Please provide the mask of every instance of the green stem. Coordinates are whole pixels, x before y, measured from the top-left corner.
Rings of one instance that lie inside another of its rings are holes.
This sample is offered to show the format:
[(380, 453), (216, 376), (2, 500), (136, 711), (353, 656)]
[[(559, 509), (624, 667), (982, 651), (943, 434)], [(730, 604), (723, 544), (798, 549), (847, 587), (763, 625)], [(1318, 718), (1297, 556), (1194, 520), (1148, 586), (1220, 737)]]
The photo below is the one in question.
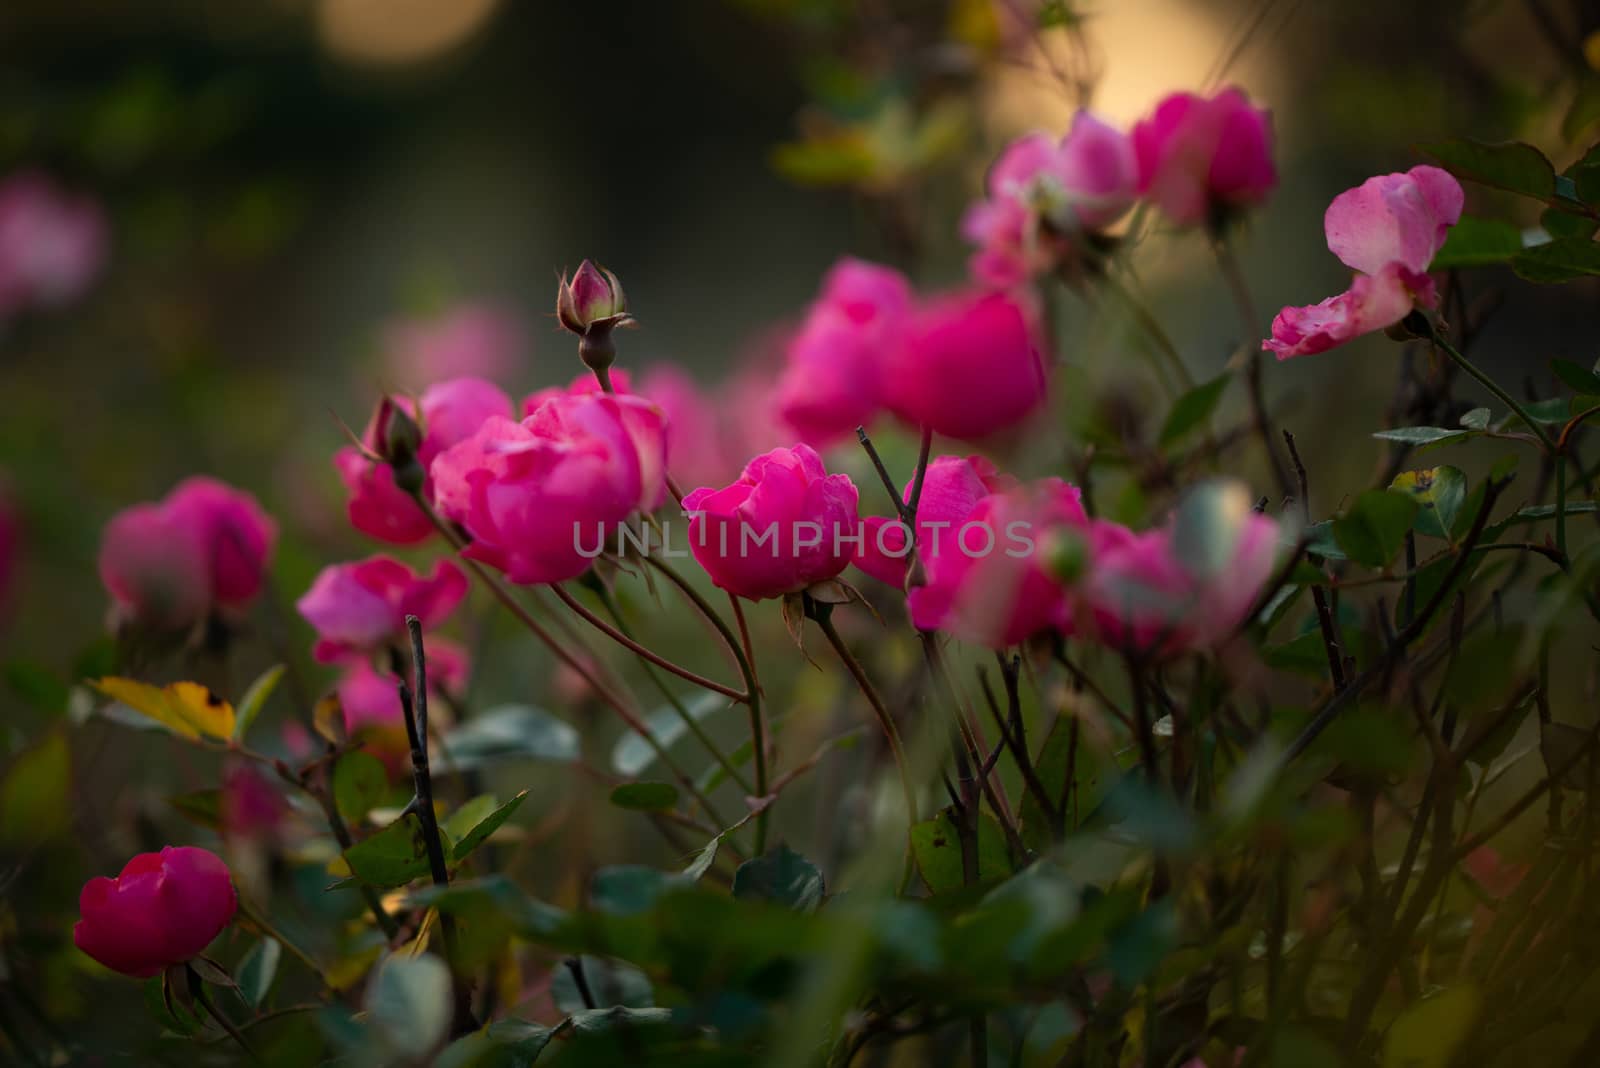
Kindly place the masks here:
[(1566, 516), (1567, 476), (1566, 457), (1564, 453), (1558, 453), (1555, 458), (1556, 528), (1556, 541), (1557, 549), (1563, 557), (1567, 557)]
[(760, 857), (765, 851), (769, 821), (768, 798), (768, 776), (765, 727), (762, 713), (761, 694), (753, 669), (738, 639), (720, 615), (690, 583), (672, 566), (656, 557), (647, 555), (643, 559), (666, 577), (690, 600), (705, 619), (716, 629), (736, 661), (745, 684), (754, 770), (755, 795), (762, 806), (756, 817), (754, 832), (754, 854)]
[[(717, 761), (733, 782), (747, 795), (754, 792), (748, 781), (704, 729), (656, 670), (649, 659), (641, 657), (641, 663), (648, 677), (669, 704), (676, 712), (686, 727)], [(614, 597), (603, 585), (597, 584), (597, 592), (603, 605), (621, 632), (632, 641), (633, 636)]]
[(1552, 457), (1558, 456), (1561, 450), (1542, 425), (1533, 419), (1521, 404), (1440, 335), (1431, 322), (1425, 316), (1415, 313), (1407, 321), (1407, 326), (1412, 326), (1419, 318), (1425, 326), (1421, 333), (1450, 358), (1457, 366), (1479, 382), (1521, 419), (1536, 435)]

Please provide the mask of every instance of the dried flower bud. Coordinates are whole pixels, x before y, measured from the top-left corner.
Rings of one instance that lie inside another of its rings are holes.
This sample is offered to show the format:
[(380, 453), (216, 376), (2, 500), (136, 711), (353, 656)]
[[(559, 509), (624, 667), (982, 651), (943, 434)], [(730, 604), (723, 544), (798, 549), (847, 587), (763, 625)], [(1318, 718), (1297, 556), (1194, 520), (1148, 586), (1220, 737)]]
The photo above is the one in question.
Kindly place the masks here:
[(386, 394), (381, 400), (372, 425), (372, 445), (374, 450), (393, 471), (397, 487), (409, 493), (419, 491), (426, 475), (417, 456), (423, 440), (423, 430), (407, 407)]

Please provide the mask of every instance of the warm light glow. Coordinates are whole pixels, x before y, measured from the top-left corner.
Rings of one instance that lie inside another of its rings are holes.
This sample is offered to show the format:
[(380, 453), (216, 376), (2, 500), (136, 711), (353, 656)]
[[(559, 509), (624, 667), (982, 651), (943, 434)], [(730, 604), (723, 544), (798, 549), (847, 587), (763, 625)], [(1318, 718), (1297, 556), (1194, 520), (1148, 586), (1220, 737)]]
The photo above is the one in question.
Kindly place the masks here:
[(319, 0), (316, 15), (319, 36), (324, 46), (341, 58), (360, 63), (387, 65), (408, 64), (432, 58), (464, 42), (489, 19), (499, 5), (499, 0)]

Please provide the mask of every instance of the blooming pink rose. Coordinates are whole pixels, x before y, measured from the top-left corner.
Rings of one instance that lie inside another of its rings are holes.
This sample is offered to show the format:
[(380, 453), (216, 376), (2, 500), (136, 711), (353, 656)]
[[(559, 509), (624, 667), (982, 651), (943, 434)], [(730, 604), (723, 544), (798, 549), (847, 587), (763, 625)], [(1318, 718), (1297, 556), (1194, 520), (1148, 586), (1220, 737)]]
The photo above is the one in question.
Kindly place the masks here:
[(1272, 131), (1269, 111), (1252, 106), (1242, 90), (1228, 87), (1209, 99), (1188, 93), (1175, 93), (1162, 100), (1150, 116), (1133, 127), (1132, 140), (1139, 167), (1139, 192), (1157, 205), (1170, 221), (1179, 226), (1214, 225), (1230, 213), (1263, 202), (1278, 183), (1272, 156)]
[(431, 470), (438, 507), (448, 517), (462, 524), (474, 539), (463, 554), (502, 570), (516, 584), (559, 582), (579, 576), (591, 566), (596, 545), (634, 512), (655, 509), (665, 493), (666, 425), (661, 410), (641, 397), (595, 393), (564, 393), (547, 400), (521, 422), (493, 417), (473, 436), (436, 457)]
[[(725, 478), (734, 464), (724, 447), (720, 431), (723, 414), (710, 396), (683, 370), (674, 364), (663, 363), (652, 366), (642, 379), (637, 393), (661, 408), (667, 420), (667, 440), (671, 471), (680, 484), (704, 484)], [(620, 372), (613, 368), (612, 375), (614, 380)]]
[[(391, 466), (370, 460), (358, 448), (348, 446), (337, 451), (334, 461), (349, 494), (347, 509), (352, 526), (369, 536), (393, 544), (409, 544), (427, 539), (434, 531), (432, 523), (406, 492), (396, 484)], [(391, 401), (414, 418), (420, 418), (423, 437), (417, 448), (417, 460), (425, 476), (433, 459), (449, 447), (472, 436), (490, 416), (509, 417), (513, 402), (497, 385), (480, 378), (465, 377), (440, 382), (423, 391), (416, 404), (399, 397)], [(363, 435), (367, 451), (380, 453), (378, 420), (385, 409), (381, 406)], [(425, 477), (422, 492), (425, 499), (432, 501), (432, 483)]]
[(804, 323), (788, 343), (785, 368), (779, 380), (777, 404), (782, 418), (801, 438), (819, 447), (852, 433), (857, 427), (871, 422), (883, 404), (881, 363), (884, 354), (899, 341), (913, 299), (908, 281), (895, 269), (846, 257), (833, 266), (823, 280), (822, 291), (807, 313)]
[(194, 532), (199, 542), (202, 559), (209, 570), (210, 596), (215, 607), (231, 610), (242, 609), (260, 593), (276, 540), (276, 525), (253, 496), (212, 478), (196, 476), (184, 480), (168, 494), (163, 504), (170, 521), (179, 527)]
[(103, 530), (98, 560), (100, 579), (113, 600), (116, 622), (135, 622), (158, 630), (185, 631), (206, 615), (209, 603), (209, 577), (201, 541), (195, 530), (177, 525), (161, 503), (147, 503), (129, 507), (113, 517)]
[[(548, 400), (562, 396), (592, 394), (604, 392), (595, 374), (585, 371), (574, 377), (568, 385), (543, 387), (527, 395), (520, 404), (523, 416), (531, 415)], [(624, 368), (612, 367), (608, 372), (614, 395), (635, 395), (631, 373)]]
[(1111, 521), (1095, 520), (1091, 525), (1089, 563), (1082, 586), (1082, 599), (1091, 612), (1097, 639), (1116, 650), (1146, 654), (1170, 655), (1213, 646), (1227, 638), (1244, 619), (1273, 571), (1278, 545), (1278, 524), (1264, 515), (1250, 511), (1244, 518), (1226, 562), (1213, 574), (1200, 574), (1181, 560), (1174, 546), (1171, 526), (1138, 533)]
[(107, 227), (101, 208), (94, 201), (67, 194), (41, 173), (27, 172), (13, 175), (0, 184), (0, 318), (19, 308), (57, 306), (79, 298), (99, 271), (106, 255)]
[(417, 391), (443, 380), (466, 377), (501, 381), (513, 371), (524, 342), (520, 329), (511, 318), (499, 310), (485, 304), (465, 303), (454, 306), (438, 315), (403, 320), (390, 325), (383, 334), (384, 361), (389, 375), (402, 389)]
[(168, 847), (157, 853), (141, 853), (130, 860), (116, 879), (98, 877), (85, 884), (80, 896), (81, 918), (72, 931), (77, 948), (107, 967), (134, 978), (149, 978), (167, 967), (186, 962), (201, 954), (234, 917), (238, 900), (226, 865), (215, 854), (197, 847)]
[(1024, 281), (1032, 274), (1051, 270), (1059, 260), (1058, 240), (1074, 241), (1085, 232), (1102, 229), (1124, 214), (1134, 201), (1139, 173), (1129, 137), (1084, 110), (1078, 112), (1069, 132), (1059, 145), (1043, 133), (1033, 133), (1009, 144), (988, 173), (986, 199), (971, 205), (963, 221), (963, 235), (981, 248), (972, 260), (972, 273), (979, 282), (1008, 288)]
[(1017, 644), (1046, 629), (1071, 629), (1071, 604), (1066, 587), (1050, 571), (1049, 551), (1057, 538), (1077, 536), (1087, 523), (1078, 488), (1053, 478), (986, 495), (956, 524), (926, 568), (926, 584), (908, 592), (908, 605), (914, 625), (921, 630), (943, 630), (964, 639), (996, 649)]
[(406, 615), (417, 616), (425, 630), (434, 628), (452, 612), (467, 592), (467, 579), (459, 567), (449, 560), (439, 560), (431, 577), (423, 578), (389, 556), (374, 556), (363, 561), (329, 566), (323, 569), (296, 605), (301, 614), (319, 633), (314, 652), (319, 661), (332, 662), (354, 653), (373, 651), (407, 642)]
[(859, 528), (857, 489), (846, 474), (827, 474), (820, 457), (811, 447), (800, 443), (791, 448), (779, 448), (749, 460), (739, 480), (722, 489), (701, 487), (684, 496), (683, 507), (689, 517), (690, 550), (718, 587), (751, 600), (778, 597), (837, 576), (849, 562)]
[(1422, 165), (1403, 173), (1376, 176), (1334, 198), (1324, 217), (1329, 249), (1357, 273), (1348, 291), (1311, 306), (1283, 308), (1272, 322), (1272, 336), (1261, 344), (1281, 360), (1328, 350), (1364, 334), (1391, 327), (1419, 307), (1433, 309), (1438, 301), (1435, 284), (1426, 271), (1462, 212), (1464, 193), (1456, 179), (1440, 168)]
[[(1015, 480), (998, 473), (993, 464), (979, 455), (965, 457), (939, 456), (928, 464), (917, 511), (917, 552), (926, 569), (953, 542), (955, 530), (985, 496), (1014, 487)], [(903, 590), (906, 583), (910, 550), (906, 540), (907, 527), (898, 518), (871, 516), (862, 520), (862, 544), (857, 548), (853, 563), (868, 574)], [(910, 503), (915, 479), (907, 482), (902, 499)]]
[(963, 291), (932, 298), (912, 313), (901, 343), (885, 354), (885, 385), (888, 407), (907, 422), (962, 441), (981, 439), (1015, 426), (1042, 405), (1047, 395), (1047, 371), (1043, 354), (1045, 343), (1032, 306), (1006, 293)]

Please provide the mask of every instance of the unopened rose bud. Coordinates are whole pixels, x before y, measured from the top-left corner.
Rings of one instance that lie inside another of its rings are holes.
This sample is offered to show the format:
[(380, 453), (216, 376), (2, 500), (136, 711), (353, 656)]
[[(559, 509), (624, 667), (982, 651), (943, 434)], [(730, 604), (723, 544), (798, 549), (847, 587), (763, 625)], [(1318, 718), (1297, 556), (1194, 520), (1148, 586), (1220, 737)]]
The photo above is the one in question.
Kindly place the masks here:
[(81, 918), (72, 931), (78, 949), (113, 970), (135, 978), (146, 978), (200, 955), (232, 919), (237, 909), (237, 898), (228, 869), (218, 856), (197, 847), (164, 847), (160, 852), (136, 855), (115, 879), (100, 877), (87, 882), (80, 897)]
[(1087, 563), (1088, 549), (1085, 538), (1076, 531), (1065, 527), (1050, 531), (1040, 548), (1043, 552), (1048, 573), (1060, 582), (1071, 585), (1082, 576)]
[(606, 329), (616, 326), (627, 317), (627, 302), (620, 283), (613, 273), (585, 259), (570, 281), (563, 276), (558, 292), (557, 315), (563, 328), (582, 337), (596, 328)]
[(396, 484), (403, 491), (413, 493), (420, 490), (425, 479), (425, 472), (418, 458), (418, 453), (424, 437), (422, 429), (409, 410), (391, 396), (385, 394), (373, 419), (373, 448), (393, 472)]

